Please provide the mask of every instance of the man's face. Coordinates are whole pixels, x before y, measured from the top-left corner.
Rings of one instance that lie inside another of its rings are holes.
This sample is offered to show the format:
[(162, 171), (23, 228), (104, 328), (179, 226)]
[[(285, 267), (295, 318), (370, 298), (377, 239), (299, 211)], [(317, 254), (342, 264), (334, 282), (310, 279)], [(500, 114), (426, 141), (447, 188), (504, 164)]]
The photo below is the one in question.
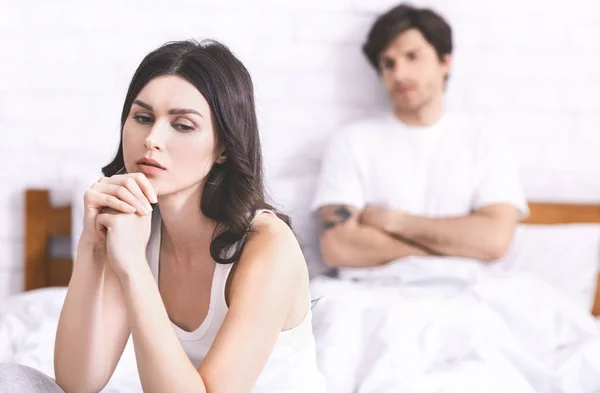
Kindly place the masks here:
[(440, 61), (435, 49), (423, 36), (418, 29), (409, 29), (396, 37), (380, 54), (379, 65), (383, 83), (397, 110), (404, 112), (411, 112), (420, 110), (429, 103), (443, 94), (445, 83), (445, 77), (449, 74), (451, 55), (446, 55), (444, 61)]

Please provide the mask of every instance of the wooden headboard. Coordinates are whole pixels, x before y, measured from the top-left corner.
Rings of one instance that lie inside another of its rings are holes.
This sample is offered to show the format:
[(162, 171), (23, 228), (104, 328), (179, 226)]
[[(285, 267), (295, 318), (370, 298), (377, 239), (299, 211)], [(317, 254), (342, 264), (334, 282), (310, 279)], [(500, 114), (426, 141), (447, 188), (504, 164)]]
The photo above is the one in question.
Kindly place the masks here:
[[(53, 286), (64, 286), (68, 285), (72, 269), (72, 260), (68, 258), (51, 258), (50, 253), (50, 238), (54, 236), (71, 236), (71, 205), (55, 207), (50, 204), (50, 192), (46, 190), (25, 190), (25, 290), (29, 290)], [(521, 223), (530, 224), (551, 225), (577, 223), (600, 223), (600, 204), (585, 204), (543, 203), (529, 202), (531, 215)], [(600, 317), (600, 273), (599, 275), (593, 314)]]
[(29, 290), (54, 286), (67, 286), (70, 279), (73, 263), (72, 258), (53, 258), (50, 254), (50, 242), (52, 237), (71, 237), (71, 205), (57, 207), (50, 205), (50, 190), (25, 190), (25, 230), (24, 253), (25, 259), (24, 290)]
[[(557, 203), (541, 203), (529, 202), (530, 216), (521, 223), (527, 224), (552, 225), (564, 224), (585, 223), (595, 223), (600, 224), (600, 204), (579, 204)], [(597, 281), (594, 305), (591, 313), (596, 316), (600, 316), (600, 272), (597, 276)]]

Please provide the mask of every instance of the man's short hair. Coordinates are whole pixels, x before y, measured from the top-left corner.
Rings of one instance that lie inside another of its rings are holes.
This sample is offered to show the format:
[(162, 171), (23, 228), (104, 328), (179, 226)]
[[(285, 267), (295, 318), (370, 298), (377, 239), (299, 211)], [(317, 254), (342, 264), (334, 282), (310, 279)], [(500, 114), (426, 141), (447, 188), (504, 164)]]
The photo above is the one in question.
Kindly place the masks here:
[(378, 17), (371, 29), (362, 48), (369, 62), (379, 71), (380, 54), (397, 36), (410, 29), (418, 29), (424, 37), (435, 49), (440, 60), (443, 61), (445, 55), (452, 53), (453, 46), (452, 41), (452, 31), (450, 25), (439, 15), (430, 9), (422, 8), (417, 8), (406, 4), (402, 4), (393, 8), (384, 14)]

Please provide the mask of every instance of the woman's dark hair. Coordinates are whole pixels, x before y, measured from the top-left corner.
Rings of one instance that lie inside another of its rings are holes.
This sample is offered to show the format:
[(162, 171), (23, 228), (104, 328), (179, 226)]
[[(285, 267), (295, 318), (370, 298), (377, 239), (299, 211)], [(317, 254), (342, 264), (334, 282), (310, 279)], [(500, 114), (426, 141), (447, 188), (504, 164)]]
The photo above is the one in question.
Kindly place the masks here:
[[(210, 246), (211, 257), (218, 263), (227, 264), (239, 260), (250, 231), (251, 222), (257, 209), (276, 210), (265, 201), (262, 160), (252, 81), (248, 71), (226, 46), (212, 40), (198, 42), (190, 40), (168, 43), (153, 51), (144, 58), (134, 74), (126, 96), (121, 116), (121, 139), (116, 156), (102, 171), (105, 176), (111, 176), (123, 171), (124, 165), (122, 133), (133, 102), (141, 91), (153, 78), (164, 75), (171, 75), (183, 78), (195, 86), (208, 102), (213, 116), (213, 125), (216, 131), (218, 144), (225, 149), (226, 161), (221, 164), (215, 163), (208, 174), (200, 202), (202, 213), (218, 223)], [(283, 214), (275, 213), (291, 227), (291, 220)]]
[(395, 7), (379, 17), (375, 22), (368, 34), (367, 39), (362, 48), (363, 52), (372, 66), (379, 72), (379, 58), (382, 51), (399, 35), (410, 29), (418, 29), (424, 37), (436, 50), (439, 60), (443, 61), (445, 55), (451, 54), (453, 49), (452, 38), (452, 31), (450, 25), (439, 15), (430, 9), (418, 8), (406, 4), (402, 4)]

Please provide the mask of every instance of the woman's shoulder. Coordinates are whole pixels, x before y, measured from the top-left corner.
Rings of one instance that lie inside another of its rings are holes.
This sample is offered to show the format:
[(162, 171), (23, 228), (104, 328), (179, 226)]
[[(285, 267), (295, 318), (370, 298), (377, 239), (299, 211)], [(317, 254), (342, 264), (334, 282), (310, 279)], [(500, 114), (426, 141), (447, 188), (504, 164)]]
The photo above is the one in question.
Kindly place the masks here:
[(284, 295), (292, 299), (296, 293), (292, 288), (302, 289), (301, 283), (308, 282), (308, 272), (301, 248), (291, 228), (282, 220), (273, 213), (264, 212), (257, 215), (252, 222), (252, 230), (242, 252), (240, 259), (236, 262), (231, 273), (230, 282), (232, 293), (238, 292), (234, 288), (251, 287), (257, 292), (269, 292), (268, 296), (279, 296)]
[(263, 268), (267, 266), (271, 266), (275, 270), (283, 269), (292, 274), (303, 274), (302, 267), (306, 267), (302, 251), (294, 233), (288, 224), (271, 211), (264, 211), (257, 214), (253, 220), (251, 226), (251, 232), (245, 245), (239, 263), (248, 265), (257, 264)]
[(293, 235), (291, 228), (279, 217), (272, 210), (257, 210), (251, 224), (252, 233), (267, 233), (271, 236), (284, 236)]
[(248, 241), (247, 246), (251, 244), (260, 250), (283, 252), (289, 251), (290, 252), (299, 251), (299, 245), (295, 235), (289, 225), (285, 222), (272, 211), (261, 211), (254, 218), (251, 225), (251, 233)]

